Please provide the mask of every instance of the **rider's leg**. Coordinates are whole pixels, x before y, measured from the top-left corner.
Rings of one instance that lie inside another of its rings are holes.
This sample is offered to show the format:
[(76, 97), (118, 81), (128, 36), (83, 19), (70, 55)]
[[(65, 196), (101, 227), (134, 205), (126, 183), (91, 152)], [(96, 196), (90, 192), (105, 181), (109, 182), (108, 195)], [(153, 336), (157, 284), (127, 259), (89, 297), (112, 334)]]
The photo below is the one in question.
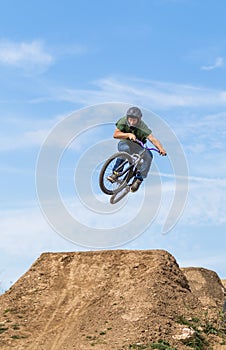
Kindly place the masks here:
[[(152, 152), (148, 150), (145, 150), (145, 152), (143, 156), (143, 161), (138, 172), (135, 178), (142, 180), (142, 179), (147, 177), (150, 167), (152, 162), (153, 156)], [(127, 140), (123, 141), (125, 140), (121, 141), (120, 141), (118, 145), (118, 150), (121, 151), (126, 152), (130, 154), (136, 153), (140, 153), (142, 150), (141, 146), (140, 145), (130, 141)]]
[(139, 188), (144, 178), (146, 178), (151, 165), (151, 164), (153, 157), (152, 153), (148, 150), (146, 150), (144, 155), (143, 156), (143, 161), (134, 178), (134, 180), (130, 188), (131, 192), (136, 192)]
[[(131, 154), (131, 147), (129, 143), (125, 141), (120, 141), (118, 144), (118, 151), (121, 152), (125, 152), (129, 154)], [(118, 158), (115, 163), (114, 168), (113, 166), (113, 171), (115, 171), (120, 165), (124, 160), (119, 158)], [(121, 170), (123, 170), (122, 168)]]
[[(129, 141), (120, 141), (118, 145), (118, 149), (121, 151), (123, 151), (129, 153), (129, 154), (138, 153), (142, 150), (141, 146), (133, 142)], [(133, 192), (137, 191), (141, 184), (143, 180), (142, 173), (141, 175), (140, 171), (137, 171), (132, 184), (130, 187), (131, 192)]]
[(147, 176), (152, 162), (153, 156), (152, 152), (148, 150), (145, 150), (145, 152), (143, 156), (143, 161), (139, 170), (140, 172), (140, 174), (142, 178), (146, 178)]
[[(114, 182), (116, 181), (118, 177), (117, 170), (119, 167), (124, 161), (124, 159), (118, 158), (117, 158), (112, 170), (113, 170), (113, 172), (109, 177), (108, 175), (108, 180), (113, 183)], [(121, 152), (126, 152), (130, 154), (131, 154), (130, 146), (128, 142), (124, 141), (120, 141), (118, 144), (118, 151)], [(121, 172), (123, 169), (123, 165), (120, 169)]]
[(121, 152), (126, 152), (130, 154), (132, 153), (132, 146), (133, 146), (131, 141), (126, 140), (124, 141), (119, 141), (118, 146), (118, 151)]
[[(113, 171), (117, 171), (115, 170), (118, 169), (120, 165), (121, 165), (124, 160), (120, 158), (117, 158), (113, 168)], [(120, 169), (121, 171), (124, 169)]]

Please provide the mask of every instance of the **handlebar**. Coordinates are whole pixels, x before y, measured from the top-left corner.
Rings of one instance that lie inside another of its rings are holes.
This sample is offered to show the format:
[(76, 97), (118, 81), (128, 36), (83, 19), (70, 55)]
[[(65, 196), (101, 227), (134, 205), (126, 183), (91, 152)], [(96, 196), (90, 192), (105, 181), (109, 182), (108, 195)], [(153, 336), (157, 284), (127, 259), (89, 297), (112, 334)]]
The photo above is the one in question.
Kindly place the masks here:
[(138, 143), (141, 147), (151, 151), (155, 151), (159, 153), (161, 152), (156, 148), (152, 147), (152, 148), (147, 147), (143, 142), (137, 139), (132, 142), (134, 142)]

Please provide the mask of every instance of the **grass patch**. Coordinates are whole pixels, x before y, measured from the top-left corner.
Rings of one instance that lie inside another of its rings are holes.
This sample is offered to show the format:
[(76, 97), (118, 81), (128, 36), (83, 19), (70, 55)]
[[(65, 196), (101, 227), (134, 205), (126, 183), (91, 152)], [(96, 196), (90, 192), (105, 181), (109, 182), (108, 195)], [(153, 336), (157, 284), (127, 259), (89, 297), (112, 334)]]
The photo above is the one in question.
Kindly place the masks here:
[(160, 341), (158, 343), (154, 343), (151, 345), (151, 349), (167, 350), (178, 350), (174, 347), (171, 347), (169, 343), (162, 340), (158, 340)]
[(206, 348), (209, 344), (208, 342), (202, 334), (202, 332), (206, 334), (210, 334), (205, 331), (205, 325), (202, 324), (198, 318), (193, 318), (190, 320), (185, 319), (183, 316), (179, 316), (177, 322), (178, 320), (178, 323), (186, 326), (193, 329), (195, 332), (195, 334), (194, 339), (185, 341), (184, 342), (185, 345), (192, 348), (196, 350), (205, 350)]
[(160, 341), (150, 344), (131, 344), (129, 345), (129, 349), (140, 350), (150, 350), (154, 349), (165, 350), (177, 350), (176, 348), (172, 347), (171, 347), (169, 343), (163, 340), (158, 340)]
[(1, 334), (6, 331), (8, 330), (8, 328), (4, 326), (0, 325), (0, 334)]
[(106, 331), (102, 331), (98, 334), (103, 335), (107, 334), (106, 333)]
[(14, 335), (10, 337), (13, 339), (20, 339), (22, 337), (18, 335)]
[(19, 330), (20, 328), (18, 324), (13, 324), (12, 327), (14, 330)]
[(87, 335), (86, 338), (88, 340), (96, 340), (96, 336), (91, 336)]
[(12, 310), (10, 309), (5, 309), (3, 314), (5, 315)]

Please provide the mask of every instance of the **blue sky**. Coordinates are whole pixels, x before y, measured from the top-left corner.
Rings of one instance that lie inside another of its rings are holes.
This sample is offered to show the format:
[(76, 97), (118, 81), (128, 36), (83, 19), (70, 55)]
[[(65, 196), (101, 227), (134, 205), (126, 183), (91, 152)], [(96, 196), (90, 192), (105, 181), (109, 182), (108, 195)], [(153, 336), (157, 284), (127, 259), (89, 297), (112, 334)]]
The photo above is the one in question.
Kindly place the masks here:
[[(174, 255), (181, 266), (202, 266), (216, 271), (221, 278), (226, 278), (225, 251), (226, 208), (225, 147), (226, 90), (225, 86), (226, 54), (225, 1), (167, 0), (156, 0), (88, 1), (84, 0), (46, 1), (8, 1), (1, 5), (0, 20), (0, 110), (1, 126), (0, 151), (1, 155), (0, 260), (0, 270), (1, 290), (5, 290), (22, 275), (43, 251), (70, 251), (87, 249), (67, 240), (55, 232), (42, 215), (37, 197), (35, 181), (37, 158), (45, 139), (57, 124), (78, 110), (105, 103), (116, 103), (137, 105), (159, 116), (175, 134), (184, 151), (188, 165), (189, 177), (189, 188), (186, 207), (173, 229), (164, 236), (160, 231), (170, 204), (174, 182), (169, 164), (173, 151), (166, 161), (155, 157), (155, 161), (162, 175), (163, 200), (154, 223), (134, 240), (120, 247), (131, 249), (165, 249)], [(90, 227), (97, 225), (96, 220), (76, 198), (72, 179), (73, 167), (87, 145), (87, 133), (65, 153), (59, 173), (62, 189), (62, 195), (70, 210), (75, 210), (81, 221), (90, 216)], [(103, 139), (111, 140), (109, 152), (114, 153), (117, 143), (111, 139), (114, 128), (113, 119), (111, 124), (90, 131), (89, 145), (94, 145)], [(122, 216), (132, 215), (136, 202), (134, 197), (126, 202)], [(160, 138), (166, 149), (169, 145), (156, 124), (153, 134)], [(115, 216), (108, 214), (109, 222), (115, 221)], [(92, 119), (84, 121), (84, 128)], [(150, 195), (150, 207), (154, 204)], [(101, 214), (99, 220), (107, 220)], [(141, 194), (137, 194), (138, 205)], [(97, 196), (102, 197), (96, 188)]]

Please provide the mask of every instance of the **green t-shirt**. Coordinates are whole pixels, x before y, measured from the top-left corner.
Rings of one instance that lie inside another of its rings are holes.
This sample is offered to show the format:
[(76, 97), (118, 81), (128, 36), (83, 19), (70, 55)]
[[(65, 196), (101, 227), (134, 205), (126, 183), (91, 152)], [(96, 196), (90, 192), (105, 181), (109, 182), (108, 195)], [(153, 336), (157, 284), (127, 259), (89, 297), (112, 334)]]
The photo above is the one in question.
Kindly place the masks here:
[(127, 121), (127, 116), (123, 117), (117, 121), (116, 126), (120, 131), (127, 133), (133, 133), (136, 137), (138, 139), (144, 143), (146, 142), (147, 136), (151, 134), (152, 132), (152, 130), (148, 128), (148, 127), (142, 120), (135, 126), (131, 128), (128, 124)]

